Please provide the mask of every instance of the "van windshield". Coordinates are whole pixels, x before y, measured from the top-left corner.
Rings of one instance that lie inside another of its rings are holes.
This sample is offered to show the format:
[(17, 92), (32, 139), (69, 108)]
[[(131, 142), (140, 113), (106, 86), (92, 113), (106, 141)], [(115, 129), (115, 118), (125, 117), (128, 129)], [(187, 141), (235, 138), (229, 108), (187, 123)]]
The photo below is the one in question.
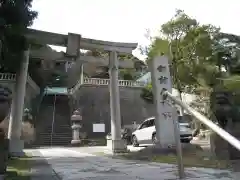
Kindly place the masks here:
[(185, 118), (181, 116), (178, 117), (178, 122), (181, 123), (189, 123), (189, 121)]

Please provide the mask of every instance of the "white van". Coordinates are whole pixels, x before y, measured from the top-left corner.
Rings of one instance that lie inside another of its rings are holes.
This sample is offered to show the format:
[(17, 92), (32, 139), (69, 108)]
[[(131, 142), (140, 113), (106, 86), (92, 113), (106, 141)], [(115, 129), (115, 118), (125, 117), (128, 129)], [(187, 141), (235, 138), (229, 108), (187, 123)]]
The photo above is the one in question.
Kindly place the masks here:
[[(138, 145), (140, 144), (156, 144), (157, 140), (155, 125), (155, 117), (153, 117), (146, 119), (132, 134), (132, 143), (134, 147), (140, 146)], [(179, 122), (180, 132), (180, 138), (182, 142), (186, 142), (189, 143), (192, 139), (192, 131), (186, 123), (183, 123)]]

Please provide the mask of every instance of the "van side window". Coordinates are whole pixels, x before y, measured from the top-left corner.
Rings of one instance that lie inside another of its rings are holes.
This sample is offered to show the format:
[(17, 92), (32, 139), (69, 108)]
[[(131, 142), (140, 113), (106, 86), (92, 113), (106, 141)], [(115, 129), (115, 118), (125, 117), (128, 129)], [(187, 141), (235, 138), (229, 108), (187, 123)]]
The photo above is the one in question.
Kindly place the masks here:
[(148, 121), (145, 121), (145, 123), (144, 121), (139, 129), (143, 129), (148, 127)]
[(155, 119), (153, 119), (149, 120), (148, 128), (149, 127), (155, 126)]

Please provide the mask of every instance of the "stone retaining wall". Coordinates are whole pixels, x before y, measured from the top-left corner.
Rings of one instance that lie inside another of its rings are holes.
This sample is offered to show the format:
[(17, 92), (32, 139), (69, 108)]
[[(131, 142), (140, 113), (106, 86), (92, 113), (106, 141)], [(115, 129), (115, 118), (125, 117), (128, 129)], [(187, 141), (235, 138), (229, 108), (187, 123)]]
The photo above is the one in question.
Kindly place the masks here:
[[(82, 86), (76, 95), (77, 102), (72, 109), (80, 108), (82, 110), (83, 124), (83, 131), (87, 132), (89, 138), (92, 137), (105, 137), (106, 134), (110, 132), (110, 128), (111, 124), (110, 119), (110, 95), (109, 91), (108, 86)], [(120, 87), (120, 102), (122, 121), (122, 126), (131, 125), (135, 121), (138, 125), (145, 119), (149, 117), (154, 116), (154, 105), (146, 103), (140, 96), (141, 88), (124, 87)], [(94, 123), (105, 123), (105, 127), (106, 131), (105, 133), (94, 133), (92, 127)]]

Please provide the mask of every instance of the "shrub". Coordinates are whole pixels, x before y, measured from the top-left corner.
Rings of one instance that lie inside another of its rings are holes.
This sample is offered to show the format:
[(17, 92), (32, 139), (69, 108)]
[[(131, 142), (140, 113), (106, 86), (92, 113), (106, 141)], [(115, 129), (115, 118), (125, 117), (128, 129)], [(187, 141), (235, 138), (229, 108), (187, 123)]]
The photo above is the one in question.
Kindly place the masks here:
[(152, 86), (153, 85), (149, 84), (143, 88), (140, 95), (141, 97), (142, 98), (149, 103), (153, 103), (153, 97)]
[[(25, 143), (30, 143), (35, 140), (35, 129), (33, 125), (31, 123), (27, 122), (23, 122), (22, 125), (22, 130), (21, 135), (22, 141), (23, 139)], [(2, 128), (5, 134), (5, 136), (7, 136), (9, 123), (9, 119), (7, 118), (1, 123), (0, 124), (0, 129)]]

